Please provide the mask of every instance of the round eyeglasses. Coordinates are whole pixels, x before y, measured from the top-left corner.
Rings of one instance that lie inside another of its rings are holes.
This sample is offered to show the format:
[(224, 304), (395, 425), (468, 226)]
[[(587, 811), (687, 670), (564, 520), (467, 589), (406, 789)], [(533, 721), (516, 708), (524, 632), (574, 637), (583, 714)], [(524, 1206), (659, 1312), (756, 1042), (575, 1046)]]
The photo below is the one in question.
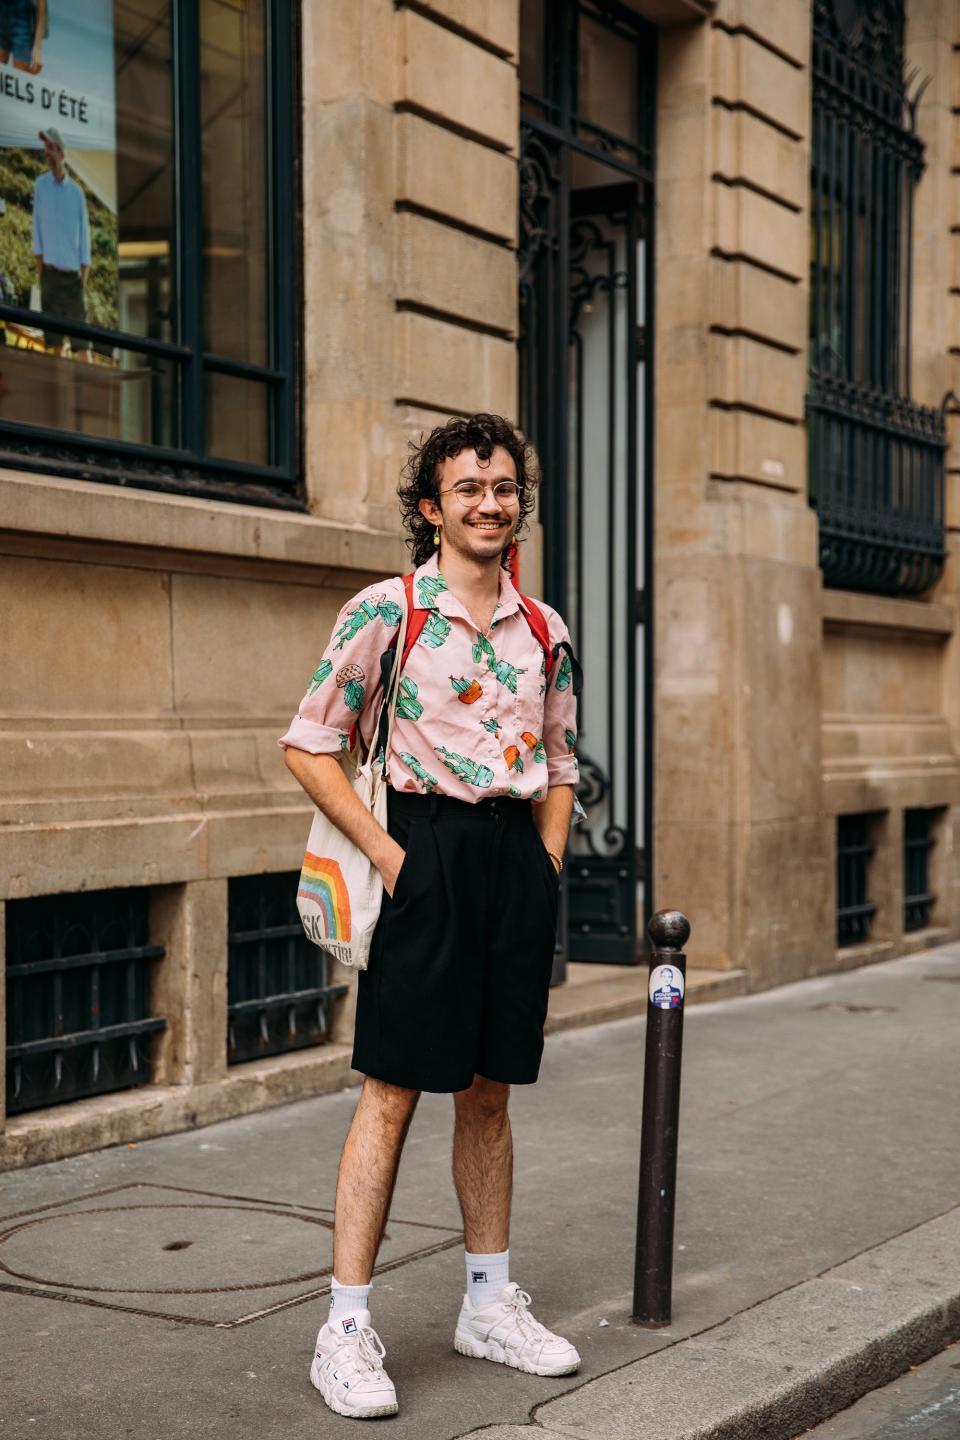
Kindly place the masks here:
[(514, 481), (501, 481), (491, 485), (485, 485), (478, 481), (464, 480), (445, 490), (438, 490), (440, 495), (451, 494), (461, 503), (467, 506), (475, 506), (480, 502), (485, 493), (489, 490), (500, 505), (507, 505), (517, 502), (521, 487)]

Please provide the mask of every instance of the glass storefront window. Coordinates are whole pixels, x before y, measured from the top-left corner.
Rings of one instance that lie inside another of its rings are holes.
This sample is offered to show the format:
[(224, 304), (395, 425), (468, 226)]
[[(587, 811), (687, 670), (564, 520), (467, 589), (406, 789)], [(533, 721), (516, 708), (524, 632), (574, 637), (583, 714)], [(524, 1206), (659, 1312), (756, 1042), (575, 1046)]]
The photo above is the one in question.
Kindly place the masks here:
[(177, 373), (175, 364), (162, 358), (116, 349), (106, 355), (93, 349), (57, 355), (23, 342), (11, 347), (9, 330), (0, 365), (0, 416), (19, 424), (67, 431), (94, 438), (165, 447), (172, 446), (176, 403)]
[(223, 474), (230, 461), (262, 469), (265, 483), (290, 485), (293, 372), (292, 138), (295, 88), (290, 51), (292, 0), (48, 0), (45, 6), (24, 5), (34, 30), (5, 34), (0, 10), (0, 457), (14, 464), (18, 444), (36, 455), (38, 437), (48, 436), (60, 455), (70, 440), (163, 448), (165, 470), (180, 451), (185, 475)]
[[(229, 358), (263, 364), (267, 357), (266, 277), (269, 206), (266, 173), (266, 86), (263, 0), (201, 0), (201, 113), (203, 132), (203, 237), (205, 320), (205, 350)], [(247, 297), (247, 304), (237, 305), (237, 295)]]
[(208, 368), (206, 372), (206, 413), (209, 427), (206, 437), (207, 453), (226, 459), (251, 464), (265, 464), (267, 456), (268, 411), (269, 403), (268, 387), (261, 382), (216, 372)]
[(174, 248), (173, 125), (173, 65), (169, 2), (165, 0), (116, 0), (114, 6), (117, 125), (117, 168), (119, 303), (116, 327), (120, 330), (161, 340), (172, 340), (172, 260)]

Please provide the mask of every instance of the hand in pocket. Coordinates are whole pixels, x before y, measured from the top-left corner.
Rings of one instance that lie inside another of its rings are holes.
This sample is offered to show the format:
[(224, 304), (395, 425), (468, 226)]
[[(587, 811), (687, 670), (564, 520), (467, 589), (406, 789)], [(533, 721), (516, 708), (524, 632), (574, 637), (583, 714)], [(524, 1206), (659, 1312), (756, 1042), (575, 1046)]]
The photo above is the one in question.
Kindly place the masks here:
[(397, 881), (406, 857), (406, 851), (394, 840), (389, 859), (380, 871), (384, 886), (390, 898), (394, 896)]

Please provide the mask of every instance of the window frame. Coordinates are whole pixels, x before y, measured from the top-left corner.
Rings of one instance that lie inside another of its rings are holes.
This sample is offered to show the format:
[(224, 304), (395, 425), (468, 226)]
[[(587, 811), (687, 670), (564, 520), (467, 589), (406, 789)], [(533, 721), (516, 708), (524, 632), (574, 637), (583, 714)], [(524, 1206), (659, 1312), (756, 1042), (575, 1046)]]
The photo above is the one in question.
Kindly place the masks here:
[[(89, 340), (169, 362), (177, 371), (173, 409), (179, 444), (159, 446), (0, 418), (0, 462), (14, 468), (154, 490), (290, 509), (303, 509), (300, 398), (302, 391), (302, 348), (294, 301), (302, 289), (300, 150), (301, 76), (295, 57), (299, 52), (300, 15), (297, 0), (264, 0), (268, 234), (267, 238), (268, 364), (238, 361), (204, 349), (202, 165), (200, 14), (194, 0), (170, 0), (171, 43), (173, 215), (172, 311), (177, 317), (177, 340), (167, 341), (57, 318), (57, 330), (72, 338)], [(204, 386), (207, 373), (261, 382), (268, 390), (268, 463), (259, 464), (221, 458), (204, 452)], [(0, 303), (0, 319), (36, 325), (36, 311)]]

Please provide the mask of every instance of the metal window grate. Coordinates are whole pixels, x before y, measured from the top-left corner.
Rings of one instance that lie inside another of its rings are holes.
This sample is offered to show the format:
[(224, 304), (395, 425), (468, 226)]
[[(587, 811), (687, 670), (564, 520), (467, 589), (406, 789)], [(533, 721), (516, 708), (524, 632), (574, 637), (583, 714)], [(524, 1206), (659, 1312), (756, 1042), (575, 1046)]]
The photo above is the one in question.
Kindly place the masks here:
[(869, 839), (869, 816), (861, 815), (838, 816), (837, 845), (837, 943), (840, 947), (861, 943), (868, 939), (876, 907), (869, 899), (869, 862), (875, 850)]
[(323, 1043), (328, 1037), (328, 1001), (348, 991), (346, 984), (329, 984), (327, 956), (304, 936), (296, 905), (297, 872), (232, 878), (229, 885), (228, 1063), (235, 1064)]
[(929, 874), (929, 860), (935, 841), (931, 833), (934, 812), (927, 809), (912, 809), (904, 812), (904, 931), (909, 932), (925, 929), (930, 924), (930, 915), (936, 896), (930, 891)]
[(826, 585), (891, 594), (920, 594), (939, 578), (945, 557), (944, 462), (946, 442), (944, 413), (911, 402), (910, 343), (914, 190), (923, 170), (923, 145), (915, 130), (922, 85), (911, 94), (904, 66), (904, 5), (898, 0), (814, 0), (811, 209), (810, 382), (807, 403), (811, 502), (819, 518), (820, 560)]
[(7, 1003), (6, 1106), (10, 1114), (148, 1083), (150, 1035), (166, 1026), (163, 1017), (149, 1015), (149, 964), (164, 957), (163, 946), (149, 944), (148, 891), (141, 889), (124, 889), (33, 898), (8, 902), (6, 956)]

